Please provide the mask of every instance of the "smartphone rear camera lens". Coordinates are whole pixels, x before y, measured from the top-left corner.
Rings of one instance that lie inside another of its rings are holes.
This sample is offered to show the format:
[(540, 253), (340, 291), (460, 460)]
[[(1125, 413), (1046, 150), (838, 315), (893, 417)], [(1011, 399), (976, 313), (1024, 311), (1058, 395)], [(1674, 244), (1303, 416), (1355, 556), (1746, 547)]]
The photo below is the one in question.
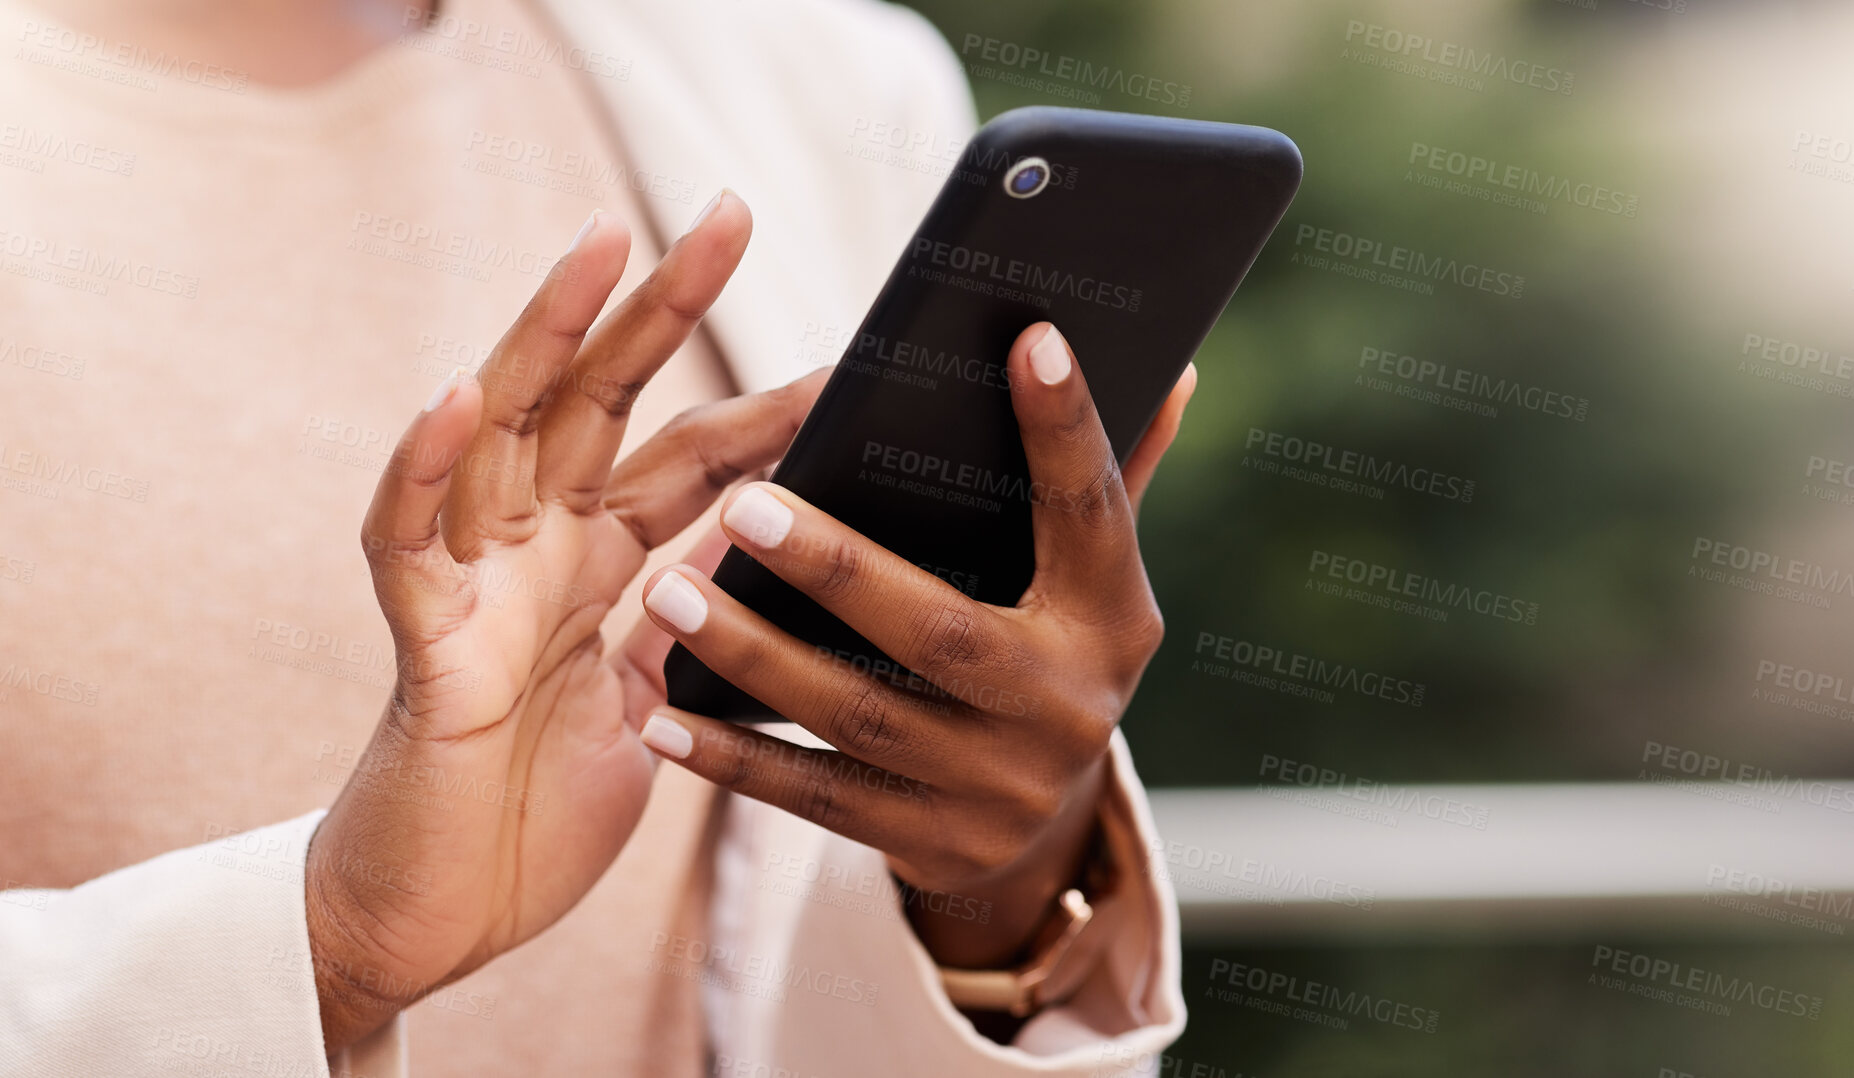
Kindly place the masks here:
[(1028, 199), (1041, 193), (1049, 184), (1051, 177), (1050, 165), (1041, 158), (1031, 157), (1018, 161), (1005, 175), (1004, 186), (1007, 193), (1015, 198)]

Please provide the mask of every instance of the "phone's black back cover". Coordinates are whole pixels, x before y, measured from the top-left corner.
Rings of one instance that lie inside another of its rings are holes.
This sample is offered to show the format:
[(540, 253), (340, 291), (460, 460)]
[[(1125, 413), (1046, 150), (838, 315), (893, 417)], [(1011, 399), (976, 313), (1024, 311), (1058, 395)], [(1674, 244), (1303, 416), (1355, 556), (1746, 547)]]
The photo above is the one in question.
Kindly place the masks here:
[[(1014, 338), (1033, 322), (1052, 321), (1069, 338), (1115, 452), (1123, 462), (1234, 292), (1290, 201), (1302, 173), (1299, 153), (1287, 137), (1263, 128), (1062, 108), (1029, 108), (1004, 114), (982, 128), (968, 146), (771, 479), (981, 602), (1014, 606), (1033, 576), (1030, 504), (1045, 493), (1031, 484), (1003, 365)], [(796, 637), (834, 652), (838, 659), (901, 685), (921, 683), (812, 600), (736, 548), (728, 551), (713, 577), (718, 586)], [(665, 662), (669, 703), (697, 713), (744, 721), (779, 718), (775, 711), (724, 681), (678, 644)], [(1036, 198), (1014, 199), (1002, 189), (1005, 172), (1028, 155), (1050, 162), (1052, 183)]]

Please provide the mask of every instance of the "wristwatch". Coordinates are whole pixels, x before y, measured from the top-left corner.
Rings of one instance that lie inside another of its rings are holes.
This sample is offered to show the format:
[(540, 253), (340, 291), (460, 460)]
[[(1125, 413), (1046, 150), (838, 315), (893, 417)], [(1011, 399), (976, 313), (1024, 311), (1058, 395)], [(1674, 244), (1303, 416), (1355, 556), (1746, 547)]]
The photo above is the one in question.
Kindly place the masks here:
[(1020, 1019), (1067, 1001), (1079, 990), (1098, 965), (1114, 933), (1123, 906), (1119, 865), (1114, 851), (1121, 828), (1106, 812), (1102, 813), (1079, 879), (1059, 895), (1057, 903), (1034, 937), (1027, 962), (1012, 969), (976, 970), (939, 967), (942, 984), (950, 1001), (960, 1010), (1005, 1013)]

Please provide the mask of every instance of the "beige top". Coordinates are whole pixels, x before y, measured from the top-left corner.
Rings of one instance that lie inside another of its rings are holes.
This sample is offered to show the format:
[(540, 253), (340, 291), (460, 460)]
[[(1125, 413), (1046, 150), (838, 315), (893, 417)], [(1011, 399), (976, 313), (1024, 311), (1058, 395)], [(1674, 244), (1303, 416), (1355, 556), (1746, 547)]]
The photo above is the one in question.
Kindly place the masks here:
[[(392, 647), (354, 534), (396, 436), (451, 367), (479, 363), (594, 207), (642, 224), (636, 197), (671, 197), (694, 215), (711, 194), (686, 188), (636, 195), (616, 147), (559, 64), (523, 60), (514, 71), (466, 61), (442, 27), (417, 46), (388, 47), (324, 86), (279, 92), (215, 71), (168, 79), (113, 60), (118, 42), (82, 49), (53, 29), (5, 34), (24, 47), (1, 68), (0, 308), (9, 312), (0, 351), (5, 556), (36, 568), (0, 596), (0, 769), (11, 796), (0, 800), (0, 878), (64, 887), (165, 851), (293, 816), (331, 801), (368, 738), (392, 680)], [(613, 872), (562, 932), (487, 970), (469, 989), (495, 1001), (492, 1020), (426, 1006), (413, 1012), (420, 1073), (463, 1073), (465, 1062), (506, 1074), (541, 1050), (552, 1074), (637, 1055), (562, 1029), (610, 1029), (613, 1001), (546, 975), (549, 962), (634, 962), (650, 938), (596, 926), (643, 927), (668, 917), (674, 889), (629, 887)], [(694, 343), (672, 362), (639, 402), (630, 443), (681, 409), (732, 391), (713, 353)], [(508, 0), (459, 0), (446, 15), (546, 41), (528, 10)], [(654, 264), (660, 246), (639, 226), (622, 294)], [(693, 833), (651, 827), (632, 850), (693, 845)], [(641, 612), (632, 594), (613, 617), (626, 626)], [(8, 7), (10, 25), (47, 21)]]
[[(453, 0), (443, 21), (314, 88), (288, 91), (71, 32), (11, 0), (0, 6), (0, 418), (0, 788), (0, 887), (69, 887), (124, 865), (300, 815), (330, 802), (367, 741), (392, 678), (392, 647), (354, 536), (396, 435), (452, 366), (478, 364), (594, 207), (621, 213), (637, 234), (620, 296), (653, 264), (659, 249), (643, 199), (692, 217), (713, 192), (627, 162), (585, 80), (626, 78), (621, 50), (529, 50), (518, 43), (553, 40), (535, 12), (513, 0)], [(661, 768), (649, 812), (615, 867), (558, 927), (423, 1005), (410, 1018), (414, 1074), (695, 1074), (704, 1034), (698, 977), (653, 960), (668, 939), (703, 939), (723, 799), (676, 767)], [(642, 395), (626, 441), (631, 446), (679, 410), (733, 391), (715, 348), (696, 338)], [(929, 983), (906, 926), (788, 898), (809, 922), (852, 917), (846, 938), (870, 931), (887, 952), (868, 979)], [(890, 991), (882, 1010), (897, 1021), (949, 1029), (946, 1043), (994, 1057), (943, 1001)], [(807, 836), (818, 852), (880, 867), (879, 855), (828, 836)], [(617, 636), (639, 616), (635, 585), (607, 626)], [(803, 1034), (802, 1006), (767, 1012)], [(869, 1010), (833, 1013), (825, 1000), (818, 1020), (834, 1027)], [(854, 1041), (840, 1041), (821, 1058), (857, 1059)]]

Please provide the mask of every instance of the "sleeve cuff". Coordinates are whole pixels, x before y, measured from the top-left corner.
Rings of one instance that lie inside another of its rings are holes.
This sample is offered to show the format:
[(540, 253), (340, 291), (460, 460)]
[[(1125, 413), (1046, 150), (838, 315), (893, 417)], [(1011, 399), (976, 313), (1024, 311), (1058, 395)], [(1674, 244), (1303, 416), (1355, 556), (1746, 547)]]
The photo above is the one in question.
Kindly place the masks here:
[(308, 843), (323, 813), (317, 812), (289, 822), (228, 836), (119, 870), (67, 891), (18, 891), (0, 895), (0, 1037), (21, 1072), (114, 1074), (283, 1073), (328, 1078), (304, 909), (303, 874)]
[[(1184, 1029), (1176, 906), (1169, 883), (1150, 866), (1156, 831), (1123, 737), (1115, 733), (1103, 811), (1124, 814), (1137, 848), (1119, 849), (1128, 904), (1120, 934), (1089, 981), (1070, 1002), (1036, 1015), (1008, 1046), (980, 1035), (945, 995), (936, 964), (914, 934), (882, 854), (755, 801), (731, 797), (717, 845), (715, 887), (707, 939), (672, 940), (673, 974), (700, 982), (719, 1075), (838, 1073), (849, 1059), (864, 1073), (953, 1073), (973, 1076), (1035, 1074), (1101, 1077), (1145, 1072)], [(806, 744), (818, 743), (804, 730), (781, 727), (767, 730)]]
[[(1013, 1045), (1040, 1055), (1054, 1055), (1086, 1042), (1100, 1048), (1102, 1038), (1135, 1035), (1145, 1054), (1163, 1049), (1183, 1031), (1186, 1014), (1181, 985), (1181, 956), (1176, 898), (1166, 873), (1153, 870), (1152, 851), (1160, 846), (1150, 808), (1122, 732), (1115, 730), (1110, 748), (1111, 767), (1101, 809), (1124, 826), (1108, 830), (1128, 908), (1125, 923), (1090, 980), (1071, 1002), (1038, 1013), (1024, 1025)], [(1097, 1069), (1127, 1054), (1131, 1045), (1113, 1045), (1093, 1062)]]

